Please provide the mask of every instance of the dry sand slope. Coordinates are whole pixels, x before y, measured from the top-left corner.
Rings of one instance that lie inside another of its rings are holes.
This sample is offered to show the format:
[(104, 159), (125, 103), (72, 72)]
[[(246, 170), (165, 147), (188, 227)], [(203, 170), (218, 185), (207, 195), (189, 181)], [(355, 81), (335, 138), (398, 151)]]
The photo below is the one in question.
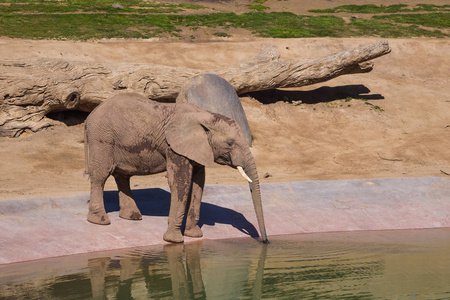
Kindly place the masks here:
[[(253, 151), (262, 182), (333, 179), (407, 177), (418, 176), (447, 176), (450, 171), (450, 55), (450, 39), (391, 39), (392, 53), (375, 60), (375, 70), (368, 74), (346, 75), (324, 83), (295, 90), (259, 93), (241, 97), (254, 138)], [(324, 56), (361, 45), (367, 45), (379, 40), (374, 38), (334, 39), (329, 38), (311, 39), (247, 39), (198, 43), (143, 41), (67, 42), (0, 39), (0, 54), (3, 58), (48, 57), (90, 61), (152, 63), (205, 69), (232, 64), (255, 54), (271, 43), (277, 45), (284, 59), (309, 59)], [(69, 127), (65, 126), (55, 127), (36, 134), (25, 135), (15, 139), (0, 138), (0, 199), (8, 199), (18, 197), (43, 195), (48, 196), (89, 192), (89, 181), (84, 175), (83, 124)], [(234, 169), (217, 166), (207, 170), (207, 184), (245, 183)], [(155, 176), (134, 177), (131, 184), (135, 189), (168, 185), (164, 173)], [(342, 101), (330, 101), (347, 97), (370, 99), (371, 106), (360, 100)], [(116, 189), (112, 180), (108, 180), (107, 189)]]

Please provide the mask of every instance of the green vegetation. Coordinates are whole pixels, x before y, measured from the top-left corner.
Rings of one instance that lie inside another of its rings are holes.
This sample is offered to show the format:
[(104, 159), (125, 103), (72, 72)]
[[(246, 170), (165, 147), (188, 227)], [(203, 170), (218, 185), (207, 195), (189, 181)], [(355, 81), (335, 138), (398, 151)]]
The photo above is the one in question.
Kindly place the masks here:
[(115, 1), (108, 0), (102, 1), (72, 0), (62, 1), (4, 1), (0, 0), (0, 3), (8, 3), (8, 5), (0, 5), (0, 13), (18, 13), (22, 14), (37, 13), (84, 13), (88, 12), (93, 13), (137, 13), (141, 14), (150, 13), (174, 13), (181, 12), (185, 10), (195, 10), (203, 8), (203, 6), (184, 3), (179, 4), (157, 3), (146, 2), (135, 0), (122, 1), (120, 5)]
[(221, 37), (230, 37), (231, 35), (227, 33), (223, 32), (217, 32), (213, 34), (214, 36)]
[[(346, 107), (350, 108), (351, 106), (350, 102), (353, 100), (357, 101), (361, 101), (371, 109), (376, 111), (383, 112), (384, 112), (384, 109), (379, 106), (372, 103), (367, 99), (361, 98), (357, 98), (347, 97), (344, 99), (340, 99), (329, 101), (325, 101), (326, 107), (331, 109), (336, 108), (342, 108)], [(302, 107), (307, 104), (300, 102), (293, 105)], [(316, 107), (313, 107), (313, 110), (316, 110)]]
[(237, 15), (234, 24), (236, 24), (240, 27), (248, 29), (258, 36), (263, 37), (288, 38), (309, 37), (329, 36), (340, 37), (350, 33), (345, 27), (345, 22), (340, 18), (332, 16), (320, 16), (316, 17), (306, 16), (301, 16), (286, 12), (280, 12), (264, 13), (257, 12), (253, 13), (248, 13), (241, 15)]
[[(233, 28), (243, 28), (249, 30), (256, 36), (281, 38), (375, 36), (386, 37), (449, 37), (450, 20), (449, 15), (450, 5), (417, 5), (412, 8), (402, 5), (379, 6), (373, 5), (351, 5), (341, 6), (326, 11), (328, 15), (298, 15), (288, 12), (268, 12), (268, 8), (262, 4), (267, 0), (253, 0), (252, 9), (257, 11), (240, 14), (225, 13), (195, 14), (202, 6), (191, 4), (154, 3), (141, 0), (126, 0), (118, 2), (114, 0), (93, 1), (89, 0), (73, 0), (47, 1), (43, 0), (15, 1), (0, 0), (0, 36), (42, 39), (69, 39), (80, 40), (104, 38), (138, 38), (165, 37), (183, 37), (183, 29), (200, 30), (205, 27), (218, 29), (214, 35), (223, 37), (232, 36), (228, 31)], [(352, 18), (349, 22), (340, 16), (329, 15), (337, 12), (345, 12), (374, 13), (379, 14), (367, 19)], [(407, 14), (398, 14), (406, 10)], [(185, 38), (192, 38), (191, 33)]]
[(269, 7), (263, 5), (257, 4), (252, 4), (248, 5), (249, 8), (253, 10), (259, 11), (263, 11), (269, 9)]
[(80, 39), (125, 37), (130, 38), (148, 38), (157, 36), (164, 33), (175, 33), (177, 30), (175, 26), (169, 22), (167, 16), (163, 15), (158, 15), (151, 18), (139, 15), (134, 15), (132, 19), (128, 15), (110, 14), (61, 14), (57, 15), (25, 15), (21, 16), (13, 15), (7, 15), (0, 18), (0, 35), (15, 37), (47, 39)]
[(441, 5), (443, 6), (424, 4), (418, 4), (413, 8), (408, 8), (408, 5), (402, 4), (398, 4), (386, 6), (382, 5), (378, 6), (373, 4), (368, 4), (366, 5), (346, 5), (340, 6), (330, 9), (323, 9), (309, 10), (309, 12), (318, 13), (339, 13), (343, 12), (350, 13), (360, 13), (373, 14), (388, 13), (411, 12), (445, 12), (450, 11), (450, 5)]
[(411, 25), (407, 26), (388, 22), (381, 19), (352, 19), (351, 23), (353, 28), (355, 28), (360, 35), (367, 36), (375, 36), (396, 38), (401, 37), (418, 37), (422, 36), (427, 37), (436, 37), (438, 38), (447, 37), (450, 35), (436, 29), (432, 30), (421, 28), (416, 25)]
[(249, 8), (253, 10), (260, 11), (260, 12), (266, 10), (270, 8), (261, 4), (263, 4), (268, 0), (253, 0), (254, 3), (259, 3), (257, 4), (252, 4), (248, 5)]
[(353, 13), (391, 13), (405, 11), (406, 5), (399, 4), (397, 5), (386, 6), (380, 5), (382, 6), (378, 6), (371, 4), (366, 5), (347, 5), (339, 6), (335, 8), (327, 9), (317, 9), (309, 10), (309, 12), (318, 13), (338, 13), (342, 12)]
[(363, 99), (359, 99), (365, 102), (364, 103), (364, 104), (369, 106), (374, 110), (378, 110), (378, 111), (382, 112), (385, 110), (383, 109), (379, 106), (373, 104), (368, 101), (369, 100)]
[(373, 16), (374, 20), (388, 20), (391, 22), (417, 25), (429, 27), (440, 28), (450, 28), (450, 14), (434, 13), (430, 13), (426, 14), (411, 14), (401, 15), (397, 14), (389, 15), (377, 16)]
[[(369, 100), (363, 98), (355, 99), (355, 100), (359, 100), (365, 102), (363, 103), (371, 108), (371, 109), (376, 110), (382, 112), (385, 110), (380, 107), (380, 106), (372, 104)], [(345, 100), (344, 98), (344, 102), (349, 102), (354, 98), (348, 97)], [(347, 106), (350, 107), (350, 104)]]

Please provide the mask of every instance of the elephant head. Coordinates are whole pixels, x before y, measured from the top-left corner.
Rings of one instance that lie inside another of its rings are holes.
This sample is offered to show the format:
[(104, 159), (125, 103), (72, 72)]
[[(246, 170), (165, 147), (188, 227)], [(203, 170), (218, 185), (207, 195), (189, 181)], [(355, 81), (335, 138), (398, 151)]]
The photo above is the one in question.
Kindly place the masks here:
[(166, 139), (172, 150), (177, 153), (204, 166), (211, 166), (215, 162), (219, 164), (226, 165), (239, 170), (242, 176), (248, 180), (255, 210), (261, 235), (262, 241), (268, 243), (265, 227), (259, 182), (256, 165), (247, 142), (237, 123), (232, 119), (221, 115), (203, 111), (200, 113), (186, 113), (169, 123), (166, 130)]

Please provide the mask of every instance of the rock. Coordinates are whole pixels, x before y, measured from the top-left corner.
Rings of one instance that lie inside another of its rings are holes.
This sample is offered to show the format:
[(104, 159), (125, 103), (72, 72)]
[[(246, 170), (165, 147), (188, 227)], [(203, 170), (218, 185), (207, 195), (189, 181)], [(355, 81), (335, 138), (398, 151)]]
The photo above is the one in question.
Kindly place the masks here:
[(249, 145), (251, 145), (252, 139), (251, 133), (245, 113), (239, 98), (233, 86), (226, 79), (214, 74), (202, 74), (193, 77), (188, 80), (176, 100), (176, 102), (185, 102), (194, 103), (207, 110), (216, 113), (218, 113), (233, 119), (238, 123)]
[(268, 178), (273, 176), (269, 173), (267, 171), (264, 175), (264, 178)]

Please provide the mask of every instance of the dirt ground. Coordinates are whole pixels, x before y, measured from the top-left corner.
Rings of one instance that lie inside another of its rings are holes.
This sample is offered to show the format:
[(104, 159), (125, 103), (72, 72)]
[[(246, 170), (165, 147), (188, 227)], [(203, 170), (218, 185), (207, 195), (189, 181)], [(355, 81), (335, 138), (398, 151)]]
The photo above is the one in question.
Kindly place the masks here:
[[(252, 149), (262, 182), (434, 176), (449, 176), (450, 172), (450, 57), (450, 39), (390, 39), (391, 53), (375, 60), (375, 70), (366, 74), (345, 75), (320, 84), (294, 89), (254, 93), (241, 98), (254, 138)], [(46, 57), (105, 62), (151, 63), (205, 69), (229, 65), (248, 58), (262, 50), (265, 46), (275, 44), (285, 60), (313, 59), (376, 42), (380, 38), (359, 38), (341, 39), (325, 38), (303, 39), (261, 39), (242, 34), (228, 38), (216, 38), (212, 40), (191, 42), (159, 40), (117, 40), (82, 42), (58, 41), (42, 41), (0, 38), (0, 57), (13, 59)], [(0, 138), (0, 199), (36, 196), (55, 196), (89, 192), (88, 178), (84, 176), (83, 124), (68, 126), (63, 124), (34, 134), (27, 134), (17, 138)], [(239, 174), (231, 168), (218, 165), (207, 170), (207, 184), (246, 184)], [(132, 188), (167, 187), (166, 174), (132, 177)], [(108, 191), (116, 188), (111, 178), (107, 184)], [(342, 1), (333, 2), (332, 7), (346, 3)], [(274, 1), (280, 5), (286, 2)], [(369, 100), (370, 105), (361, 99)]]

